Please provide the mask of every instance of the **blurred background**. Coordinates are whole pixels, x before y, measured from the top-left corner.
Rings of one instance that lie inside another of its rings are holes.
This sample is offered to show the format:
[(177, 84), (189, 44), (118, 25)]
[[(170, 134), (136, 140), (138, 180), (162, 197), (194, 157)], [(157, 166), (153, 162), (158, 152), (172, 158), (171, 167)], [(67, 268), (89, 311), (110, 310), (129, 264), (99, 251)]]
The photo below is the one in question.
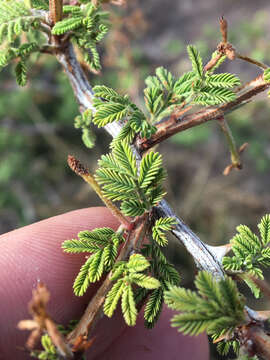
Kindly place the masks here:
[[(68, 82), (56, 61), (48, 56), (41, 56), (36, 66), (30, 69), (28, 86), (20, 88), (16, 85), (11, 67), (5, 68), (0, 74), (0, 150), (2, 154), (0, 164), (0, 234), (30, 223), (79, 208), (101, 205), (97, 197), (86, 184), (71, 171), (66, 164), (67, 154), (74, 154), (94, 172), (100, 154), (108, 151), (109, 137), (101, 130), (94, 129), (97, 139), (95, 149), (87, 149), (82, 143), (80, 130), (74, 128), (74, 119), (79, 111)], [(104, 84), (124, 93), (128, 93), (135, 103), (141, 105), (145, 76), (152, 74), (157, 66), (165, 66), (177, 76), (191, 68), (186, 51), (186, 45), (192, 43), (198, 47), (206, 63), (220, 39), (218, 19), (223, 14), (229, 22), (229, 40), (241, 54), (245, 54), (270, 65), (270, 34), (269, 29), (270, 5), (268, 0), (247, 1), (187, 0), (132, 0), (121, 6), (107, 5), (111, 15), (111, 29), (101, 49), (103, 66), (102, 74), (88, 73), (91, 84)], [(248, 141), (249, 145), (243, 156), (244, 169), (240, 171), (233, 171), (226, 177), (221, 174), (230, 161), (230, 155), (219, 126), (216, 122), (210, 122), (175, 136), (158, 147), (169, 174), (166, 186), (167, 198), (179, 216), (208, 244), (225, 244), (235, 233), (235, 227), (241, 223), (249, 226), (256, 231), (256, 225), (264, 214), (270, 211), (270, 102), (267, 98), (267, 94), (263, 94), (255, 101), (229, 115), (228, 120), (238, 145)], [(239, 60), (225, 62), (219, 70), (236, 73), (245, 83), (260, 73), (256, 67)], [(193, 261), (182, 251), (170, 251), (171, 260), (179, 263), (184, 285), (191, 282), (190, 269)]]

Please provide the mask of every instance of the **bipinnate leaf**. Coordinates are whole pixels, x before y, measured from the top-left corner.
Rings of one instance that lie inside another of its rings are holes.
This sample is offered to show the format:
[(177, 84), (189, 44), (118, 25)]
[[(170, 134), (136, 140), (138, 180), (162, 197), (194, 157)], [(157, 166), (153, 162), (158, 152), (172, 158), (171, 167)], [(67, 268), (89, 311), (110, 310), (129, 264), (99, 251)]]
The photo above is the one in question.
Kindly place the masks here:
[(125, 170), (126, 174), (136, 177), (137, 175), (137, 169), (135, 156), (134, 156), (130, 146), (129, 145), (127, 141), (121, 141), (116, 144), (113, 149), (113, 156), (115, 160), (119, 167), (121, 167)]
[(229, 334), (233, 333), (234, 328), (243, 322), (245, 318), (244, 309), (244, 299), (239, 293), (235, 283), (232, 279), (226, 276), (224, 279), (215, 280), (211, 274), (203, 271), (196, 276), (195, 284), (198, 291), (197, 292), (173, 286), (169, 287), (169, 291), (165, 291), (165, 303), (171, 308), (182, 312), (174, 316), (172, 320), (172, 325), (185, 334), (194, 335), (198, 335), (204, 331), (216, 338), (225, 333)]
[(231, 90), (225, 88), (215, 87), (206, 86), (198, 90), (198, 96), (197, 94), (194, 100), (194, 103), (202, 105), (215, 105), (232, 101), (236, 99), (236, 94)]
[(127, 268), (128, 268), (130, 272), (141, 272), (148, 268), (150, 265), (149, 261), (142, 255), (140, 254), (134, 254), (130, 256), (129, 261), (127, 264)]
[(173, 309), (173, 310), (182, 311), (196, 311), (197, 307), (200, 302), (200, 298), (198, 294), (194, 291), (193, 291), (176, 286), (170, 286), (169, 291), (165, 292), (165, 299), (167, 306)]
[(160, 315), (162, 309), (163, 303), (163, 290), (162, 288), (158, 288), (153, 291), (150, 295), (145, 307), (144, 312), (145, 325), (149, 328), (152, 328), (157, 321)]
[(140, 169), (139, 184), (142, 189), (149, 187), (155, 180), (157, 174), (158, 174), (162, 164), (162, 158), (160, 154), (155, 152), (151, 151), (143, 157), (143, 158), (140, 165)]
[(125, 216), (132, 216), (134, 217), (143, 215), (147, 209), (144, 203), (141, 202), (137, 200), (132, 200), (126, 200), (122, 202), (121, 206), (121, 210)]
[(168, 241), (166, 237), (165, 232), (170, 231), (176, 223), (176, 222), (175, 218), (169, 217), (165, 217), (167, 218), (161, 218), (157, 220), (152, 228), (152, 235), (155, 241), (161, 246), (166, 246), (168, 243)]
[(153, 277), (142, 274), (134, 273), (136, 274), (131, 274), (130, 277), (131, 281), (141, 287), (148, 289), (154, 289), (159, 288), (161, 284), (160, 283), (157, 279), (153, 278)]
[(113, 266), (116, 260), (120, 243), (124, 241), (122, 234), (116, 233), (110, 228), (106, 227), (102, 228), (98, 228), (91, 231), (80, 231), (77, 239), (63, 241), (62, 247), (66, 253), (81, 253), (86, 252), (91, 253), (89, 257), (81, 268), (79, 273), (76, 278), (73, 285), (74, 293), (79, 296), (84, 294), (90, 284), (99, 280), (105, 271), (109, 271)]
[(92, 259), (90, 256), (82, 266), (74, 282), (73, 286), (74, 294), (78, 296), (83, 296), (90, 284), (89, 273), (90, 268), (92, 260)]
[(262, 241), (263, 245), (265, 246), (269, 244), (270, 242), (270, 214), (268, 214), (262, 217), (260, 224), (259, 222), (258, 228), (259, 228)]
[(266, 82), (270, 82), (270, 68), (268, 68), (264, 70), (264, 76), (263, 74), (264, 79)]
[(160, 288), (161, 284), (158, 280), (151, 276), (141, 273), (151, 266), (150, 264), (144, 256), (140, 254), (134, 254), (130, 256), (128, 261), (121, 261), (116, 263), (112, 272), (111, 281), (116, 281), (109, 293), (107, 294), (104, 306), (104, 313), (109, 316), (111, 316), (115, 310), (120, 297), (122, 297), (121, 303), (123, 315), (126, 322), (130, 327), (136, 324), (137, 311), (134, 296), (134, 294), (132, 286), (135, 285), (145, 289), (152, 290)]
[(113, 314), (122, 295), (125, 288), (125, 285), (122, 279), (119, 279), (113, 286), (109, 293), (108, 293), (105, 301), (104, 304), (103, 311), (104, 309), (104, 314), (108, 316), (108, 317), (112, 317)]
[(24, 60), (20, 60), (22, 61), (19, 61), (15, 68), (16, 82), (17, 80), (18, 85), (23, 86), (25, 86), (27, 82), (27, 71), (26, 64)]
[(61, 35), (67, 32), (68, 31), (74, 30), (82, 26), (82, 17), (80, 16), (75, 16), (77, 17), (67, 18), (57, 22), (56, 23), (53, 28), (52, 30), (52, 34), (55, 35)]
[(156, 74), (162, 84), (166, 90), (171, 90), (173, 87), (175, 79), (174, 78), (171, 72), (170, 72), (166, 69), (163, 67), (158, 67), (156, 70)]
[(122, 296), (121, 306), (124, 318), (126, 323), (130, 326), (134, 326), (136, 323), (137, 314), (138, 314), (135, 301), (134, 298), (134, 294), (131, 285), (129, 285), (124, 288)]
[(259, 297), (259, 289), (251, 278), (254, 277), (264, 279), (262, 267), (270, 267), (270, 251), (269, 247), (270, 233), (270, 217), (267, 213), (262, 219), (258, 226), (260, 233), (260, 238), (255, 234), (245, 225), (241, 225), (237, 227), (238, 234), (235, 235), (231, 240), (233, 256), (232, 257), (226, 256), (223, 259), (223, 265), (225, 270), (238, 273), (240, 277), (244, 280), (251, 290), (256, 298)]
[(202, 78), (203, 74), (203, 65), (201, 56), (199, 52), (196, 47), (192, 45), (188, 45), (187, 48), (188, 54), (191, 61), (193, 70), (199, 78)]
[(228, 73), (222, 73), (218, 74), (214, 74), (206, 78), (206, 84), (209, 86), (213, 87), (228, 88), (232, 88), (236, 86), (240, 85), (240, 79), (236, 76), (232, 74)]
[(122, 119), (123, 117), (127, 115), (128, 110), (128, 106), (124, 104), (118, 103), (114, 103), (108, 102), (110, 103), (105, 103), (101, 106), (99, 107), (94, 116), (93, 122), (99, 127), (103, 127), (109, 123), (113, 122), (114, 121), (118, 121)]

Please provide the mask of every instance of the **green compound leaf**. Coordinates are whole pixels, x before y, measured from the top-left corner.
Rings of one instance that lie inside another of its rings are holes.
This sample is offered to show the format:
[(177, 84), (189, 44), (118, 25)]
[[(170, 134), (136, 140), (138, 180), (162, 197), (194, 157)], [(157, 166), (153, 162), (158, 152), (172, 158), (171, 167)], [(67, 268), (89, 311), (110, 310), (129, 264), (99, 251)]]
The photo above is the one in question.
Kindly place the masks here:
[(119, 142), (114, 146), (112, 154), (114, 159), (116, 163), (126, 171), (126, 174), (136, 177), (137, 176), (137, 172), (136, 159), (127, 141), (122, 141), (120, 142)]
[(148, 289), (155, 289), (160, 287), (160, 282), (156, 279), (150, 276), (149, 276), (142, 274), (134, 273), (136, 274), (131, 274), (130, 277), (131, 281), (138, 285), (139, 286)]
[(94, 87), (93, 90), (95, 96), (109, 101), (115, 102), (119, 102), (121, 103), (125, 101), (125, 98), (117, 93), (116, 91), (111, 88), (107, 87), (104, 85), (98, 85)]
[(74, 282), (73, 287), (75, 295), (82, 296), (86, 291), (90, 284), (99, 280), (105, 271), (109, 271), (113, 266), (116, 260), (119, 246), (124, 240), (121, 234), (116, 233), (110, 228), (105, 227), (92, 230), (93, 231), (83, 231), (79, 232), (78, 237), (80, 239), (67, 240), (61, 245), (65, 252), (72, 253), (76, 253), (87, 252), (92, 254), (90, 256), (82, 266)]
[(161, 85), (158, 78), (155, 76), (149, 76), (145, 79), (145, 83), (149, 88), (152, 87), (159, 87), (161, 91), (162, 90)]
[(180, 331), (185, 335), (198, 335), (203, 332), (207, 330), (207, 329), (211, 324), (214, 319), (215, 318), (209, 318), (206, 314), (194, 313), (185, 313), (183, 314), (175, 315), (172, 319), (171, 323), (173, 327), (177, 327), (179, 331)]
[(168, 243), (168, 241), (164, 232), (169, 231), (171, 230), (176, 223), (176, 222), (175, 218), (169, 217), (165, 217), (167, 218), (161, 218), (157, 220), (152, 228), (152, 235), (155, 241), (161, 246), (166, 246)]
[(136, 319), (138, 314), (135, 301), (134, 298), (134, 294), (131, 285), (126, 285), (123, 291), (121, 305), (122, 310), (125, 321), (129, 326), (134, 326), (136, 323)]
[(105, 316), (106, 314), (108, 317), (112, 317), (113, 314), (122, 295), (126, 285), (124, 283), (122, 279), (119, 279), (113, 286), (109, 293), (108, 292), (103, 308)]
[(70, 253), (74, 253), (89, 252), (91, 253), (96, 251), (100, 249), (98, 245), (94, 243), (90, 240), (91, 241), (88, 240), (84, 241), (76, 239), (72, 239), (74, 240), (67, 240), (62, 244), (62, 248), (63, 248), (65, 252)]
[(171, 90), (173, 87), (175, 80), (173, 75), (168, 70), (163, 67), (158, 67), (156, 70), (156, 74), (162, 84), (166, 90)]
[(193, 70), (199, 78), (202, 78), (203, 74), (203, 65), (201, 56), (199, 52), (196, 47), (192, 45), (188, 45), (187, 48), (188, 54), (191, 61)]
[(25, 86), (27, 82), (27, 70), (26, 66), (25, 61), (21, 60), (16, 66), (15, 68), (16, 82), (21, 86)]
[(82, 17), (80, 16), (75, 16), (77, 17), (68, 18), (61, 21), (58, 21), (54, 26), (52, 30), (52, 34), (55, 35), (61, 35), (67, 32), (68, 31), (74, 30), (82, 26)]
[(186, 90), (183, 90), (188, 86), (191, 91), (191, 86), (196, 77), (196, 72), (192, 71), (191, 71), (184, 74), (178, 79), (175, 82), (173, 90), (176, 94), (181, 94), (184, 92), (186, 92)]
[(129, 108), (128, 106), (120, 103), (104, 103), (103, 105), (99, 107), (96, 113), (95, 113), (93, 122), (99, 127), (103, 127), (109, 123), (113, 122), (114, 121), (118, 121), (122, 119), (123, 117), (127, 115)]
[(103, 227), (105, 228), (97, 228), (93, 230), (89, 231), (87, 230), (79, 232), (78, 235), (79, 239), (83, 241), (90, 241), (98, 245), (107, 245), (110, 238), (115, 234), (114, 230), (108, 227)]
[(256, 298), (259, 297), (259, 289), (253, 281), (250, 275), (260, 279), (264, 278), (261, 267), (270, 267), (270, 250), (268, 246), (270, 238), (270, 217), (268, 213), (262, 219), (258, 226), (260, 232), (261, 238), (260, 238), (255, 234), (245, 225), (241, 225), (237, 227), (238, 233), (231, 239), (232, 249), (234, 256), (230, 257), (226, 256), (223, 259), (223, 266), (225, 270), (237, 273), (246, 283), (250, 288)]
[(170, 307), (175, 310), (180, 311), (196, 311), (199, 303), (201, 302), (201, 299), (199, 295), (194, 291), (192, 291), (188, 289), (181, 288), (177, 286), (170, 286), (170, 291), (166, 292), (166, 303), (168, 307)]
[(232, 88), (236, 86), (240, 85), (240, 79), (236, 76), (232, 74), (228, 73), (222, 73), (220, 74), (215, 74), (210, 76), (206, 78), (206, 84), (209, 86), (213, 87), (228, 88)]
[(162, 199), (165, 194), (161, 186), (166, 174), (162, 166), (162, 158), (160, 154), (152, 152), (148, 153), (143, 159), (140, 164), (139, 175), (137, 170), (136, 159), (127, 141), (124, 140), (120, 142), (116, 142), (113, 146), (112, 152), (108, 155), (102, 156), (98, 163), (99, 167), (96, 173), (95, 177), (97, 181), (102, 187), (105, 196), (113, 201), (122, 200), (121, 209), (124, 214), (128, 216), (139, 216), (148, 211)]
[(202, 105), (215, 105), (232, 101), (236, 99), (236, 94), (232, 91), (228, 89), (223, 88), (209, 87), (209, 86), (203, 88), (199, 90), (199, 94), (195, 97), (194, 102), (194, 103)]
[(266, 82), (270, 82), (270, 68), (268, 68), (264, 70), (264, 79)]
[(134, 254), (130, 256), (129, 261), (127, 264), (127, 267), (130, 272), (141, 272), (147, 269), (150, 265), (149, 261), (142, 255), (140, 254)]
[[(170, 264), (167, 262), (168, 263), (163, 263), (160, 269), (159, 270), (161, 276), (163, 280), (168, 282), (169, 283), (174, 285), (178, 285), (180, 282), (180, 276), (178, 272), (174, 267), (174, 266)], [(162, 257), (161, 260), (162, 262)]]
[(262, 241), (263, 245), (265, 246), (269, 244), (270, 242), (270, 215), (268, 214), (264, 216), (261, 221), (258, 225), (258, 229), (259, 228)]
[(144, 93), (145, 97), (144, 96), (145, 102), (145, 103), (149, 112), (154, 115), (158, 113), (161, 110), (164, 103), (163, 102), (163, 93), (161, 89), (157, 87), (151, 87), (144, 89)]
[(92, 260), (89, 269), (89, 278), (90, 282), (94, 282), (99, 281), (105, 269), (105, 262), (104, 253), (102, 250), (98, 250), (96, 253), (91, 256)]
[(82, 266), (74, 282), (73, 286), (74, 294), (77, 296), (83, 296), (89, 286), (90, 285), (89, 272), (92, 260), (92, 257), (91, 257), (87, 259), (87, 260)]
[(171, 308), (182, 312), (174, 316), (172, 320), (172, 326), (176, 327), (185, 334), (193, 335), (197, 335), (204, 331), (216, 338), (225, 333), (232, 334), (234, 328), (243, 322), (245, 318), (244, 309), (244, 300), (239, 293), (235, 283), (231, 278), (226, 277), (217, 281), (210, 274), (203, 271), (198, 274), (196, 278), (195, 283), (198, 292), (192, 291), (182, 288), (178, 288), (174, 286), (170, 287), (168, 291), (165, 291), (165, 302)]
[(141, 188), (143, 189), (148, 187), (152, 185), (153, 182), (156, 182), (156, 176), (159, 172), (162, 164), (162, 157), (159, 153), (155, 153), (151, 151), (143, 157), (143, 158), (140, 165), (140, 170), (139, 183)]
[(126, 200), (122, 202), (121, 206), (121, 210), (125, 216), (140, 216), (144, 214), (147, 209), (147, 208), (144, 204), (137, 200), (132, 200), (132, 199), (130, 200)]
[(152, 328), (157, 321), (161, 313), (162, 308), (163, 304), (163, 290), (162, 288), (158, 288), (153, 291), (149, 297), (144, 310), (144, 314), (145, 324), (148, 328)]

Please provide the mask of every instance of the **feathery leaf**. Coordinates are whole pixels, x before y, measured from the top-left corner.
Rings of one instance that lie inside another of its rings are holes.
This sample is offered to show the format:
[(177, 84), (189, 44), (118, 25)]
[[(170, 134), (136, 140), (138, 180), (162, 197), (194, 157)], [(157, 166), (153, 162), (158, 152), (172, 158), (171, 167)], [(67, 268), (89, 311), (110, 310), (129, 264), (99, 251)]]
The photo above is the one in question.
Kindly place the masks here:
[(201, 56), (199, 52), (196, 47), (192, 45), (188, 45), (187, 48), (188, 54), (190, 59), (192, 63), (192, 67), (194, 72), (196, 73), (199, 78), (202, 78), (203, 74), (203, 65)]

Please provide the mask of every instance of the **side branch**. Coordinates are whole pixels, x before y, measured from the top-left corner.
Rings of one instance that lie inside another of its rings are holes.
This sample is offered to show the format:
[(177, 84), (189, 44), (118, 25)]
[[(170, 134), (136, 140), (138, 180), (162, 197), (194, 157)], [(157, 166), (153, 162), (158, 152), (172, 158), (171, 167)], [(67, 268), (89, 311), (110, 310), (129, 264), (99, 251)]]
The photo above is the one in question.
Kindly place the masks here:
[[(244, 104), (258, 94), (264, 91), (270, 87), (270, 83), (265, 82), (263, 78), (263, 73), (249, 83), (248, 84), (249, 90), (246, 91), (238, 95), (238, 96), (235, 100), (217, 107), (208, 107), (202, 110), (195, 113), (189, 114), (183, 117), (177, 119), (173, 125), (170, 119), (162, 123), (162, 125), (157, 125), (158, 131), (149, 139), (137, 139), (136, 144), (139, 150), (142, 152), (165, 140), (178, 133), (193, 127), (204, 123), (213, 120), (215, 120), (238, 108), (240, 106)], [(168, 126), (165, 126), (167, 122)]]
[[(178, 222), (174, 231), (173, 232), (176, 237), (186, 248), (191, 255), (195, 260), (199, 268), (206, 270), (218, 277), (223, 276), (223, 271), (219, 261), (216, 256), (214, 251), (206, 246), (177, 216), (170, 207), (164, 199), (158, 208), (158, 216), (172, 216), (176, 218)], [(92, 89), (81, 67), (76, 58), (72, 45), (70, 43), (64, 53), (58, 56), (58, 60), (63, 66), (72, 86), (76, 98), (80, 106), (80, 110), (83, 111), (89, 108), (93, 111), (95, 111), (92, 103), (93, 95)], [(105, 130), (113, 137), (116, 137), (121, 129), (121, 124), (115, 122), (105, 126)], [(134, 146), (133, 149), (138, 162), (141, 160), (141, 156)]]

